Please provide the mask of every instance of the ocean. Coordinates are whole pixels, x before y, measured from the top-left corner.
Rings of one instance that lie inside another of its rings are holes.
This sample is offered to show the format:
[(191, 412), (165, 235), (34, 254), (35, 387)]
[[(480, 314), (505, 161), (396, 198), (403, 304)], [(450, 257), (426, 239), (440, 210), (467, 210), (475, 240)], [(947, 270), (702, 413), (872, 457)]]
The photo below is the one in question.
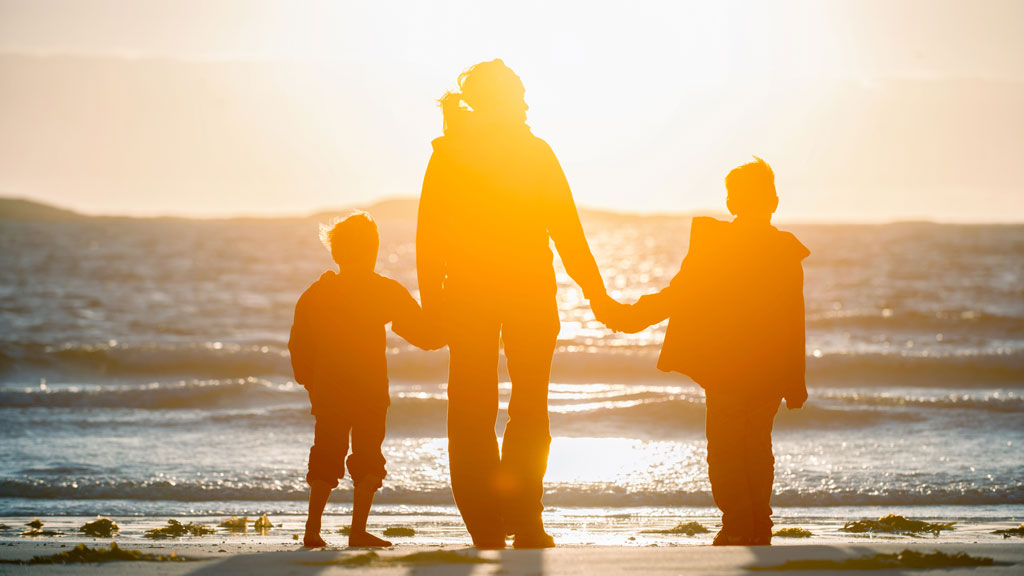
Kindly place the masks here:
[[(314, 430), (305, 390), (292, 382), (286, 343), (296, 299), (332, 263), (317, 238), (317, 218), (208, 220), (75, 217), (0, 221), (0, 517), (117, 515), (144, 518), (246, 514), (299, 515), (306, 505), (305, 465)], [(774, 503), (778, 514), (834, 518), (913, 510), (931, 517), (981, 515), (992, 521), (1024, 521), (1024, 225), (954, 225), (901, 223), (878, 225), (787, 225), (813, 252), (805, 264), (809, 401), (802, 411), (779, 410), (774, 438), (777, 467)], [(578, 289), (557, 263), (562, 330), (553, 368), (550, 402), (553, 441), (544, 501), (553, 514), (572, 515), (577, 509), (598, 518), (715, 515), (706, 473), (702, 390), (683, 376), (659, 373), (654, 367), (665, 324), (635, 335), (613, 334), (597, 323)], [(389, 472), (375, 512), (458, 518), (448, 486), (445, 383), (447, 353), (417, 351), (388, 332), (392, 403), (384, 449)], [(582, 220), (611, 294), (628, 303), (669, 283), (687, 249), (688, 218), (627, 216), (585, 212)], [(383, 204), (377, 216), (382, 238), (377, 272), (398, 279), (416, 295), (414, 203)], [(344, 480), (328, 511), (345, 514), (352, 484)], [(499, 434), (509, 388), (503, 385)]]

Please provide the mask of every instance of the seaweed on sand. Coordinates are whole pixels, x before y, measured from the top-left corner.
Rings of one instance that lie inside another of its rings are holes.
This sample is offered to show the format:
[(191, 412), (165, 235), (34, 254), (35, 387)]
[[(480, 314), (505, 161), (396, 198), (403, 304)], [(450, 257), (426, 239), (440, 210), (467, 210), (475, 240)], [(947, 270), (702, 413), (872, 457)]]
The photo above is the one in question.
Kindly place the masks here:
[(799, 527), (791, 527), (778, 530), (772, 534), (774, 537), (793, 538), (808, 538), (814, 535), (810, 531)]
[(51, 530), (46, 530), (35, 528), (31, 528), (31, 529), (24, 531), (19, 535), (29, 537), (52, 536), (63, 535), (63, 532), (59, 531)]
[(20, 533), (21, 536), (31, 537), (46, 536), (52, 536), (63, 535), (64, 532), (52, 530), (43, 530), (43, 522), (36, 518), (25, 524), (29, 529)]
[(641, 533), (648, 534), (680, 534), (690, 536), (698, 534), (711, 532), (708, 529), (697, 522), (692, 521), (685, 523), (680, 523), (671, 529), (663, 530), (647, 530), (641, 531)]
[(170, 519), (167, 526), (152, 529), (145, 532), (143, 537), (152, 539), (175, 538), (189, 535), (196, 536), (200, 536), (213, 533), (214, 529), (208, 526), (191, 522), (184, 524), (179, 521), (174, 519)]
[(749, 567), (748, 570), (766, 571), (809, 570), (861, 570), (938, 569), (943, 568), (989, 566), (995, 565), (994, 559), (986, 557), (975, 557), (963, 552), (948, 554), (938, 551), (928, 554), (906, 549), (898, 553), (887, 554), (881, 553), (870, 556), (864, 556), (840, 560), (818, 559), (790, 560), (778, 565)]
[(0, 530), (7, 530), (11, 528), (8, 525), (0, 523)]
[(395, 566), (417, 566), (455, 564), (476, 564), (495, 563), (495, 560), (460, 553), (448, 550), (436, 550), (432, 551), (418, 552), (400, 556), (380, 556), (375, 551), (326, 561), (311, 561), (301, 563), (308, 566), (380, 567)]
[(347, 525), (336, 530), (336, 533), (343, 535), (349, 535), (351, 530), (351, 526)]
[(231, 532), (247, 532), (248, 526), (248, 516), (239, 517), (237, 516), (232, 516), (232, 517), (219, 523), (218, 527), (227, 529)]
[(178, 556), (173, 552), (169, 555), (160, 555), (144, 553), (139, 551), (122, 549), (115, 543), (111, 543), (109, 548), (90, 548), (83, 544), (79, 544), (71, 550), (48, 556), (35, 556), (27, 561), (14, 561), (8, 560), (0, 562), (16, 564), (57, 564), (80, 563), (101, 563), (115, 561), (182, 562), (191, 559)]
[(254, 523), (254, 529), (259, 531), (265, 534), (267, 532), (274, 526), (270, 519), (268, 518), (267, 514), (262, 514)]
[(1013, 536), (1024, 537), (1024, 522), (1021, 525), (1015, 528), (994, 531), (993, 534), (998, 534), (1003, 536), (1003, 538), (1009, 538)]
[(919, 535), (925, 533), (930, 533), (936, 536), (943, 530), (954, 530), (955, 522), (943, 523), (932, 523), (908, 519), (896, 514), (890, 514), (875, 520), (863, 520), (847, 522), (840, 530), (852, 533), (891, 533), (896, 534)]
[(415, 535), (415, 530), (412, 528), (398, 526), (400, 527), (388, 527), (383, 531), (383, 535), (387, 537), (411, 537)]
[(119, 524), (107, 518), (98, 515), (96, 520), (85, 524), (79, 528), (79, 532), (85, 533), (87, 535), (100, 538), (108, 538), (120, 532)]

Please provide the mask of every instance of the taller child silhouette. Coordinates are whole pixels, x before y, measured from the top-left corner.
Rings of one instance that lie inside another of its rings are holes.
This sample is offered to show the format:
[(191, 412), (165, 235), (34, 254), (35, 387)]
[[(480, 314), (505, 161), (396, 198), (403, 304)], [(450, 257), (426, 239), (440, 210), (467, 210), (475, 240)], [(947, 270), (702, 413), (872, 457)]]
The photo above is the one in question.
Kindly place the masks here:
[[(506, 534), (514, 534), (516, 548), (552, 547), (555, 542), (545, 531), (541, 517), (543, 488), (550, 442), (547, 400), (550, 369), (559, 329), (555, 277), (549, 243), (552, 239), (570, 276), (581, 286), (587, 299), (607, 298), (605, 287), (584, 235), (568, 183), (551, 148), (525, 125), (527, 106), (521, 79), (499, 59), (474, 65), (459, 76), (459, 93), (448, 93), (441, 99), (445, 135), (433, 141), (433, 152), (425, 176), (419, 207), (416, 253), (419, 285), (424, 311), (442, 325), (450, 349), (448, 427), (451, 480), (454, 498), (477, 548), (504, 548)], [(512, 388), (501, 452), (494, 431), (498, 410), (498, 368), (499, 338), (504, 347)]]

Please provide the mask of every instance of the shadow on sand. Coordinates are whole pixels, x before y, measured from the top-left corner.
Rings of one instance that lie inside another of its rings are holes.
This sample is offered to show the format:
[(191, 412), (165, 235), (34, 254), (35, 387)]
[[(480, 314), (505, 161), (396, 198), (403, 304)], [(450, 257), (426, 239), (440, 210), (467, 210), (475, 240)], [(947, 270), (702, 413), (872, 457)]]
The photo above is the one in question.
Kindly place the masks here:
[(235, 555), (222, 559), (211, 559), (189, 574), (196, 575), (218, 575), (285, 574), (301, 576), (317, 575), (330, 569), (352, 569), (354, 574), (363, 569), (374, 568), (412, 576), (469, 576), (475, 573), (533, 576), (544, 575), (544, 550), (519, 550), (481, 551), (474, 548), (421, 550), (417, 552), (391, 549), (377, 553), (380, 558), (371, 560), (371, 552), (365, 549), (316, 550), (300, 547), (290, 551), (256, 553)]

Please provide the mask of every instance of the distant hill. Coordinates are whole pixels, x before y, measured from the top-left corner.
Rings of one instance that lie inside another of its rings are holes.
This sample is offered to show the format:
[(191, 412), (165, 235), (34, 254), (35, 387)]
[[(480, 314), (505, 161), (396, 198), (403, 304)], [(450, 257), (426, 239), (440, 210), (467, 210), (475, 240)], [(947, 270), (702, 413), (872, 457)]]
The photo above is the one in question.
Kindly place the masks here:
[(85, 216), (73, 211), (42, 203), (22, 198), (10, 198), (0, 197), (0, 220), (63, 220), (84, 218)]
[[(318, 211), (310, 217), (324, 220), (337, 216), (344, 216), (355, 210), (362, 210), (370, 213), (377, 220), (416, 220), (418, 208), (418, 198), (407, 197), (380, 200), (370, 205)], [(580, 207), (579, 210), (582, 220), (593, 221), (634, 220), (641, 219), (645, 220), (688, 219), (699, 214), (679, 213), (651, 214), (620, 212)], [(712, 216), (719, 218), (728, 218), (725, 213), (702, 213), (698, 215)]]
[(356, 209), (368, 212), (377, 220), (413, 220), (417, 219), (418, 203), (418, 198), (406, 198), (396, 198), (380, 200), (369, 205), (359, 206), (352, 206), (343, 208), (322, 210), (312, 215), (311, 218), (326, 220), (338, 216), (344, 217)]
[[(22, 198), (0, 197), (0, 220), (59, 220), (93, 218), (133, 218), (128, 216), (94, 215), (83, 214), (48, 204)], [(356, 210), (368, 211), (376, 220), (416, 220), (418, 208), (418, 199), (407, 197), (380, 200), (371, 204), (322, 210), (305, 217), (300, 216), (297, 218), (308, 219), (326, 220), (338, 216), (344, 216)], [(681, 213), (667, 214), (647, 214), (625, 213), (596, 209), (580, 208), (581, 218), (588, 221), (599, 221), (649, 219), (656, 220), (688, 218), (694, 215)], [(247, 217), (244, 219), (274, 219), (274, 217)], [(724, 218), (725, 214), (702, 214)], [(296, 216), (285, 216), (282, 218), (296, 218)]]

